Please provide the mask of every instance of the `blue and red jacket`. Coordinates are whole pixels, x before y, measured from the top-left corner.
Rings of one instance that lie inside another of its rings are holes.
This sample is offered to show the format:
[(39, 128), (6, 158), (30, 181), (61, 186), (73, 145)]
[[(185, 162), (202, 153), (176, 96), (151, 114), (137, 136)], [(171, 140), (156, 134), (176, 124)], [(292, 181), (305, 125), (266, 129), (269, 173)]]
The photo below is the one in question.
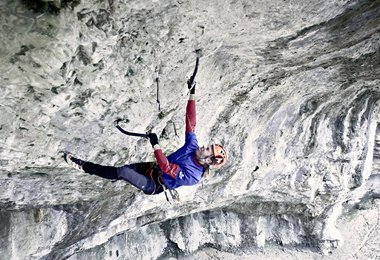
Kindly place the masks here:
[(189, 100), (186, 109), (186, 122), (185, 145), (167, 157), (163, 153), (161, 149), (157, 150), (154, 152), (157, 163), (163, 173), (162, 176), (164, 183), (168, 189), (174, 189), (181, 186), (189, 186), (197, 184), (202, 178), (204, 171), (204, 167), (199, 164), (195, 157), (195, 153), (198, 147), (198, 142), (195, 134), (196, 118), (196, 111), (195, 100)]

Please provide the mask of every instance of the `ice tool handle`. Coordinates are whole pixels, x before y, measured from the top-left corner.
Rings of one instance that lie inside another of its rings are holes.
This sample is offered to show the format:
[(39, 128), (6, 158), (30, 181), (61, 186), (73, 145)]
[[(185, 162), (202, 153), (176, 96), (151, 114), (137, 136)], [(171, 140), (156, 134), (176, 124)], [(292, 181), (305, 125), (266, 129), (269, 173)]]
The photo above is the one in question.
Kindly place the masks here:
[(189, 90), (191, 90), (194, 86), (195, 88), (195, 77), (197, 73), (199, 64), (199, 55), (197, 55), (196, 59), (196, 63), (194, 71), (192, 75), (188, 80), (187, 82)]
[(144, 133), (137, 133), (124, 130), (119, 124), (121, 121), (125, 121), (122, 119), (116, 119), (114, 122), (114, 126), (121, 132), (126, 135), (132, 136), (139, 137), (147, 138), (148, 140), (148, 134)]

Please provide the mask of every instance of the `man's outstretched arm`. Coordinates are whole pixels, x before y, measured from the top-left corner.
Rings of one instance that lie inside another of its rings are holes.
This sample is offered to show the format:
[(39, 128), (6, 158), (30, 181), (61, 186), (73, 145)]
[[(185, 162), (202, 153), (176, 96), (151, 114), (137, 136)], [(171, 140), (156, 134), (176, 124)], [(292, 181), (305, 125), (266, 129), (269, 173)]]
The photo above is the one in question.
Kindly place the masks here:
[(193, 132), (195, 132), (196, 122), (196, 107), (195, 98), (195, 94), (190, 94), (190, 96), (187, 104), (186, 113), (186, 133)]
[(152, 146), (154, 150), (154, 154), (158, 165), (161, 170), (166, 174), (168, 174), (171, 178), (176, 179), (176, 176), (179, 169), (179, 166), (176, 164), (170, 163), (167, 158), (163, 153), (161, 147), (159, 146), (158, 139), (157, 135), (154, 133), (152, 133), (148, 135), (148, 137)]
[(164, 155), (162, 150), (158, 143), (157, 144), (153, 146), (154, 152), (155, 157), (158, 165), (161, 170), (166, 174), (168, 174), (171, 178), (176, 179), (177, 176), (176, 176), (179, 169), (179, 165), (175, 164), (169, 162), (166, 156)]

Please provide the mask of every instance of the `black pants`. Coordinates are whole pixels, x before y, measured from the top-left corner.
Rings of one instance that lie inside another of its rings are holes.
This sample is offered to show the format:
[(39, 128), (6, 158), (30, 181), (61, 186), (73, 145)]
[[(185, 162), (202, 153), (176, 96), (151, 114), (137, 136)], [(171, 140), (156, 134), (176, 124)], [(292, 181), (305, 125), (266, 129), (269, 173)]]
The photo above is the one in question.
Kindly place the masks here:
[(160, 179), (158, 166), (153, 162), (148, 162), (138, 163), (127, 165), (120, 167), (105, 166), (97, 164), (90, 162), (85, 162), (83, 166), (83, 170), (87, 173), (99, 176), (100, 177), (112, 180), (118, 180), (122, 179), (128, 182), (140, 190), (147, 194), (151, 195), (161, 193), (163, 190), (162, 182)]

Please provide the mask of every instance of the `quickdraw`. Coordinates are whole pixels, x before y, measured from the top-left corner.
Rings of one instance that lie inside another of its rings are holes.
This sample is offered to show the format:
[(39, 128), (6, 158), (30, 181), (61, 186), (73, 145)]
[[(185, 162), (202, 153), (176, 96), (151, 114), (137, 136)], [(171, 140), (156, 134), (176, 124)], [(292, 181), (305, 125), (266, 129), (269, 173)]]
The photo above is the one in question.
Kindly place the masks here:
[(166, 199), (169, 203), (169, 204), (174, 205), (176, 203), (180, 202), (180, 199), (178, 191), (174, 189), (168, 189), (165, 184), (161, 182), (160, 178), (159, 177), (159, 182), (160, 184), (163, 188)]

